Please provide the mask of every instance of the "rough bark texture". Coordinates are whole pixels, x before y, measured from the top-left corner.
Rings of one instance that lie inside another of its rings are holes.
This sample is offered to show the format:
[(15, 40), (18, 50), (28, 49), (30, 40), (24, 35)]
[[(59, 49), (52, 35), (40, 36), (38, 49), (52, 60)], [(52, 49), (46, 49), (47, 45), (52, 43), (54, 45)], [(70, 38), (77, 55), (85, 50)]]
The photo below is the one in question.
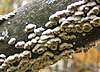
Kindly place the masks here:
[[(32, 50), (34, 47), (30, 49), (17, 48), (16, 49), (14, 45), (11, 45), (7, 44), (9, 39), (14, 37), (15, 39), (16, 37), (17, 41), (23, 41), (27, 42), (28, 41), (27, 36), (28, 34), (23, 31), (26, 25), (30, 23), (35, 24), (38, 26), (36, 27), (41, 27), (41, 26), (45, 28), (45, 29), (49, 29), (45, 27), (45, 25), (49, 20), (49, 16), (53, 14), (57, 11), (64, 10), (68, 7), (66, 6), (71, 3), (77, 1), (75, 0), (57, 0), (50, 4), (47, 4), (46, 1), (48, 0), (33, 0), (33, 1), (25, 6), (18, 9), (15, 11), (17, 12), (15, 16), (6, 20), (2, 22), (1, 21), (0, 28), (0, 34), (2, 37), (2, 32), (6, 33), (5, 34), (5, 40), (1, 42), (0, 43), (0, 54), (5, 54), (6, 56), (6, 57), (5, 61), (9, 56), (17, 54), (21, 57), (20, 58), (16, 58), (16, 61), (13, 62), (8, 59), (9, 63), (5, 62), (1, 63), (1, 67), (2, 68), (0, 68), (2, 72), (6, 72), (7, 69), (7, 72), (33, 72), (31, 71), (37, 72), (40, 68), (44, 68), (47, 65), (53, 64), (59, 60), (60, 59), (67, 57), (71, 56), (69, 55), (75, 52), (79, 52), (83, 50), (84, 52), (85, 50), (87, 51), (90, 47), (95, 45), (95, 41), (100, 39), (100, 25), (97, 27), (93, 27), (92, 31), (80, 33), (76, 32), (68, 32), (68, 34), (69, 36), (74, 35), (76, 36), (76, 39), (70, 40), (61, 40), (62, 42), (66, 42), (70, 44), (74, 44), (75, 41), (75, 45), (69, 49), (68, 48), (61, 50), (58, 49), (54, 50), (53, 50), (49, 48), (42, 53), (40, 54), (33, 52), (32, 51)], [(30, 53), (27, 57), (27, 54), (24, 58), (22, 55), (22, 57), (20, 56), (22, 53), (24, 53), (22, 52), (27, 50), (30, 51), (32, 56), (33, 57), (29, 57)], [(7, 65), (5, 66), (2, 65), (3, 63), (7, 63)], [(58, 35), (54, 35), (57, 37), (58, 37)], [(99, 16), (100, 18), (100, 15), (97, 16)], [(100, 14), (100, 12), (98, 13)], [(8, 35), (7, 33), (8, 31)], [(41, 36), (40, 34), (39, 36)], [(6, 37), (7, 36), (9, 37)], [(10, 63), (11, 62), (13, 63)]]

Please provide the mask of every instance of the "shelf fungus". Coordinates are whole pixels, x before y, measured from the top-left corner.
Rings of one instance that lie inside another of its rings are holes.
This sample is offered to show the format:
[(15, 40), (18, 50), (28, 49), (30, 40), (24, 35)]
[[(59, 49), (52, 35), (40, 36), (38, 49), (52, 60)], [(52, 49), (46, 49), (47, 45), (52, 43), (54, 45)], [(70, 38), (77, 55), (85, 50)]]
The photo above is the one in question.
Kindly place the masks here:
[(32, 46), (32, 42), (30, 41), (26, 42), (24, 45), (24, 49), (30, 49)]
[(0, 41), (4, 41), (6, 39), (4, 37), (0, 36)]
[(9, 45), (14, 45), (16, 41), (16, 38), (11, 38), (8, 42)]
[(91, 21), (89, 22), (95, 27), (96, 27), (100, 26), (100, 17), (97, 17), (95, 18)]
[(83, 26), (83, 31), (86, 32), (90, 32), (93, 28), (91, 24), (89, 23), (85, 23)]
[[(6, 55), (6, 54), (0, 54), (0, 72), (38, 72), (39, 69), (43, 68), (48, 65), (53, 64), (59, 60), (65, 58), (70, 58), (72, 54), (82, 52), (87, 52), (90, 48), (91, 47), (95, 45), (95, 40), (98, 40), (100, 37), (100, 33), (99, 29), (100, 25), (100, 0), (82, 0), (68, 5), (66, 10), (58, 11), (53, 14), (49, 17), (48, 22), (45, 22), (44, 26), (42, 27), (36, 26), (35, 24), (27, 23), (24, 29), (24, 30), (27, 34), (27, 37), (22, 37), (27, 39), (24, 40), (20, 40), (20, 38), (17, 42), (16, 37), (11, 38), (7, 43), (11, 47), (14, 45), (16, 49), (15, 52), (11, 52), (11, 55), (7, 56)], [(16, 14), (10, 13), (9, 16), (1, 16), (0, 17), (0, 22), (5, 19), (4, 17), (7, 19), (8, 19), (10, 15), (11, 17)], [(4, 41), (6, 37), (0, 36), (0, 41)], [(3, 42), (0, 43), (0, 44), (1, 45)], [(13, 51), (13, 49), (10, 50)], [(5, 51), (3, 52), (5, 53)], [(2, 49), (1, 50), (2, 52)], [(16, 53), (17, 52), (19, 53)]]
[(59, 46), (59, 50), (64, 50), (64, 49), (73, 47), (73, 44), (63, 43)]
[(50, 21), (46, 23), (45, 26), (45, 27), (50, 28), (51, 28), (56, 25), (57, 25), (57, 22), (53, 21)]
[(76, 30), (78, 33), (82, 33), (83, 32), (82, 27), (78, 24), (76, 25), (75, 26)]
[(45, 29), (43, 27), (39, 27), (41, 28), (34, 29), (34, 33), (37, 35), (40, 35)]
[(18, 41), (15, 45), (16, 48), (23, 48), (25, 44), (25, 42), (23, 41)]
[(32, 33), (28, 35), (28, 39), (31, 39), (35, 37), (37, 35), (34, 33)]
[(42, 35), (46, 35), (54, 33), (53, 32), (53, 30), (52, 29), (48, 29), (44, 31), (43, 30)]
[(36, 25), (34, 24), (29, 24), (25, 27), (24, 31), (27, 32), (32, 32), (36, 27)]
[(27, 50), (26, 50), (21, 53), (19, 54), (22, 54), (23, 58), (31, 58), (32, 56), (31, 52)]
[(59, 38), (53, 38), (49, 40), (48, 40), (46, 44), (45, 42), (45, 46), (51, 49), (52, 50), (56, 50), (57, 49), (59, 44), (61, 43), (61, 39)]
[(36, 44), (34, 48), (32, 50), (33, 54), (34, 53), (44, 45), (42, 44)]

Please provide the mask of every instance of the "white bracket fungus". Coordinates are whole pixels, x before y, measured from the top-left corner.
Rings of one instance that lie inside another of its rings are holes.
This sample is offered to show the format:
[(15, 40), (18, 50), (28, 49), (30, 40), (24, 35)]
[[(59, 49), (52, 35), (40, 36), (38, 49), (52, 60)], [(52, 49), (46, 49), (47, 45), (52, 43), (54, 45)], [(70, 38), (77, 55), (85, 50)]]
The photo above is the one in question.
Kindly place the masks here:
[(0, 41), (4, 41), (6, 39), (4, 37), (0, 36)]
[(16, 38), (11, 38), (8, 42), (9, 45), (14, 45), (16, 41)]
[(15, 46), (17, 48), (23, 48), (25, 44), (25, 42), (24, 41), (20, 41), (16, 43)]
[(25, 27), (24, 31), (27, 32), (32, 32), (36, 27), (36, 25), (34, 24), (29, 24)]

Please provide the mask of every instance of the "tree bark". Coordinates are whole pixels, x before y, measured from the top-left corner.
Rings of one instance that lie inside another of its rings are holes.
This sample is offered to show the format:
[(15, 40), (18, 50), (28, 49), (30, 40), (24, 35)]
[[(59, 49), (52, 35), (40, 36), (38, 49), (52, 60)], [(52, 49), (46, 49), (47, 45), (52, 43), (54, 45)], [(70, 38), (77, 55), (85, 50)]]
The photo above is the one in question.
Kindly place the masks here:
[[(95, 41), (100, 39), (100, 26), (98, 27), (94, 27), (91, 31), (87, 32), (81, 33), (76, 32), (74, 33), (67, 33), (70, 35), (75, 35), (78, 37), (74, 40), (70, 40), (67, 42), (73, 44), (71, 43), (75, 42), (75, 45), (70, 49), (65, 49), (61, 51), (57, 49), (58, 50), (52, 50), (48, 48), (46, 51), (41, 54), (34, 53), (33, 54), (32, 49), (15, 48), (15, 46), (13, 45), (9, 45), (8, 43), (9, 39), (14, 37), (15, 39), (16, 37), (17, 41), (23, 41), (27, 42), (28, 40), (27, 38), (28, 34), (27, 34), (23, 31), (26, 25), (30, 23), (35, 24), (36, 24), (37, 27), (41, 27), (41, 26), (45, 28), (46, 29), (45, 25), (49, 20), (49, 16), (53, 14), (57, 11), (64, 10), (67, 8), (67, 5), (73, 2), (77, 1), (79, 0), (57, 0), (50, 4), (47, 4), (46, 1), (48, 0), (31, 0), (33, 1), (29, 3), (23, 7), (20, 8), (16, 10), (16, 15), (14, 16), (9, 18), (9, 19), (2, 22), (1, 21), (0, 28), (0, 33), (1, 37), (3, 32), (4, 32), (3, 36), (5, 36), (5, 40), (1, 42), (0, 43), (0, 54), (5, 54), (7, 58), (12, 55), (18, 54), (22, 53), (22, 52), (27, 50), (31, 52), (32, 56), (31, 58), (26, 58), (21, 59), (15, 62), (10, 64), (10, 66), (7, 65), (7, 68), (3, 68), (3, 71), (9, 70), (10, 69), (15, 72), (37, 72), (40, 68), (44, 68), (47, 65), (53, 64), (59, 60), (64, 58), (69, 57), (70, 54), (77, 52), (81, 52), (83, 50), (84, 52), (88, 50), (90, 47), (95, 45)], [(29, 65), (30, 66), (25, 66), (27, 67), (22, 66), (22, 68), (18, 68), (17, 66), (19, 66), (21, 62), (23, 63), (26, 62), (25, 63)], [(83, 36), (84, 33), (87, 35)], [(4, 62), (0, 65), (2, 66), (2, 65)], [(23, 62), (24, 59), (26, 60)], [(47, 55), (45, 54), (48, 53)], [(67, 54), (66, 52), (67, 50)]]

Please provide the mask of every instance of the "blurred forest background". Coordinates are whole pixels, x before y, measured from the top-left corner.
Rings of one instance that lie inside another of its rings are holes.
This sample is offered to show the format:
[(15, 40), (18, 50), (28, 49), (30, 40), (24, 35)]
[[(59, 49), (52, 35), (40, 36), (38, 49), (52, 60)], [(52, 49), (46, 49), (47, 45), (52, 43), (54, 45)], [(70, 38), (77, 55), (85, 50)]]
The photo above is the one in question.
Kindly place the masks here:
[[(62, 69), (63, 71), (61, 72), (100, 72), (100, 41), (99, 41), (96, 47), (91, 48), (89, 52), (85, 53), (80, 53), (74, 54), (72, 59), (68, 60), (63, 60), (63, 64), (64, 63), (68, 66), (66, 66)], [(30, 1), (32, 0), (0, 0), (0, 15), (4, 15), (14, 10), (14, 9), (18, 9), (16, 8), (23, 6), (29, 2)], [(60, 64), (57, 66), (61, 66), (61, 64)], [(43, 72), (43, 70), (40, 71)]]

